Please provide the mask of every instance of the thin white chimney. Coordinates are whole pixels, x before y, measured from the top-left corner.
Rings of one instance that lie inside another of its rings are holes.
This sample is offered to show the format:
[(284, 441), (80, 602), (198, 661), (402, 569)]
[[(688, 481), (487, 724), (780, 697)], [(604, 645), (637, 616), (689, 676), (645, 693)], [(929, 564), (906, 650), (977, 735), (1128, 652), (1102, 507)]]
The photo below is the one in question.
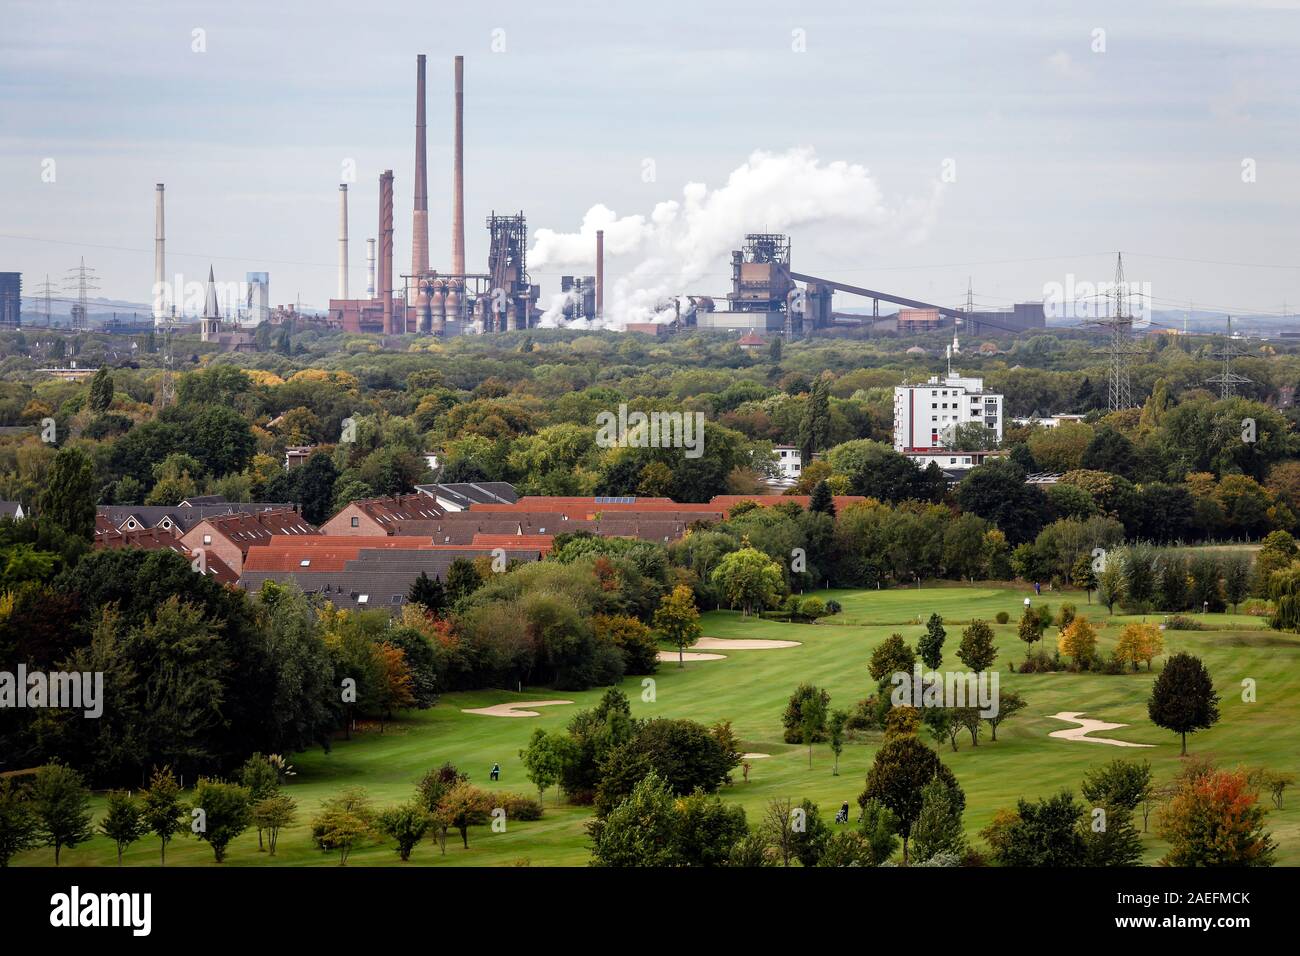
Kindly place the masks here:
[(376, 238), (369, 238), (366, 240), (367, 246), (367, 285), (366, 294), (369, 299), (373, 299), (375, 295), (376, 273)]
[(348, 229), (347, 184), (339, 184), (339, 190), (340, 204), (339, 211), (340, 217), (339, 250), (338, 299), (348, 299)]
[(165, 268), (164, 185), (159, 182), (156, 186), (155, 270), (153, 293), (153, 318), (156, 326), (164, 324), (167, 318), (167, 304)]

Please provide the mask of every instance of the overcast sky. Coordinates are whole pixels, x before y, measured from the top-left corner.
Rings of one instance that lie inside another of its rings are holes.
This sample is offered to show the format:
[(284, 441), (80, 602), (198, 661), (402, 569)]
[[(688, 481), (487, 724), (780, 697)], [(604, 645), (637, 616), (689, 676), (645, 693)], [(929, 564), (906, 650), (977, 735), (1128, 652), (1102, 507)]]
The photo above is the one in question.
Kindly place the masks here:
[[(29, 296), (46, 273), (59, 278), (84, 255), (108, 296), (146, 303), (153, 279), (153, 186), (167, 184), (168, 273), (241, 280), (247, 270), (269, 271), (272, 301), (323, 305), (336, 288), (337, 186), (351, 160), (351, 282), (354, 295), (365, 288), (365, 238), (375, 234), (378, 172), (395, 170), (396, 273), (409, 267), (415, 54), (428, 53), (431, 260), (445, 269), (449, 248), (451, 57), (466, 56), (466, 210), (469, 268), (485, 270), (487, 213), (524, 210), (531, 230), (576, 231), (590, 207), (602, 203), (619, 216), (646, 215), (694, 181), (715, 190), (755, 152), (811, 148), (818, 162), (860, 164), (879, 190), (880, 206), (914, 225), (906, 230), (813, 217), (792, 231), (795, 269), (946, 304), (964, 302), (968, 275), (982, 307), (1041, 298), (1047, 282), (1108, 280), (1123, 249), (1129, 279), (1151, 283), (1155, 306), (1267, 312), (1300, 311), (1300, 68), (1300, 3), (1289, 0), (1066, 2), (1005, 0), (828, 2), (701, 2), (354, 3), (0, 2), (0, 271), (22, 271)], [(726, 293), (729, 277), (725, 252), (683, 292)], [(533, 270), (545, 296), (557, 288), (559, 267)], [(612, 277), (637, 265), (635, 254), (608, 263)]]

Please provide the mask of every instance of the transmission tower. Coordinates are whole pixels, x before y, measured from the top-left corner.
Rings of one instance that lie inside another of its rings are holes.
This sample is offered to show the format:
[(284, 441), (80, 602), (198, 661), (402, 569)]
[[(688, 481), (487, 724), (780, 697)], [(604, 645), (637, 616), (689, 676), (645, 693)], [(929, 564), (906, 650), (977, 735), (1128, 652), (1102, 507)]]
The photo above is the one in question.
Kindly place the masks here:
[(44, 283), (38, 288), (37, 292), (44, 300), (44, 311), (47, 329), (52, 325), (52, 293), (59, 291), (59, 287), (50, 281), (48, 273), (46, 274)]
[(71, 326), (74, 331), (85, 330), (88, 326), (87, 299), (87, 292), (99, 289), (93, 269), (86, 267), (83, 256), (78, 267), (68, 270), (68, 276), (65, 282), (65, 288), (76, 292), (77, 301), (72, 308)]
[(1227, 399), (1233, 397), (1238, 386), (1252, 384), (1252, 380), (1232, 372), (1232, 361), (1243, 354), (1235, 345), (1232, 339), (1231, 322), (1231, 316), (1228, 316), (1226, 338), (1222, 348), (1212, 353), (1213, 357), (1221, 358), (1223, 362), (1223, 368), (1221, 373), (1206, 380), (1205, 384), (1218, 386), (1221, 399)]
[(1131, 343), (1133, 319), (1129, 309), (1127, 289), (1121, 253), (1117, 253), (1117, 259), (1113, 309), (1111, 316), (1092, 320), (1086, 324), (1109, 332), (1109, 345), (1097, 351), (1109, 357), (1109, 378), (1108, 405), (1110, 412), (1134, 407), (1129, 368), (1131, 356), (1144, 354), (1142, 350), (1134, 347)]

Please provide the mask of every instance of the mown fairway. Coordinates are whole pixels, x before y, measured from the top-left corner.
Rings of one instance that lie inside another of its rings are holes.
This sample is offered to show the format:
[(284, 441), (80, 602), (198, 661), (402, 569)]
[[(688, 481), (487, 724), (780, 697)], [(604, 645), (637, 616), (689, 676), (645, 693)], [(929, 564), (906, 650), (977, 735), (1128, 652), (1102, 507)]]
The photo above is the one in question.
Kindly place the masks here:
[[(708, 723), (729, 718), (748, 751), (773, 754), (751, 762), (750, 782), (743, 783), (739, 769), (721, 796), (744, 805), (753, 826), (772, 797), (815, 799), (828, 821), (845, 799), (854, 807), (879, 736), (846, 743), (838, 776), (832, 776), (832, 756), (825, 745), (815, 746), (811, 771), (806, 748), (781, 742), (781, 715), (789, 694), (800, 681), (809, 680), (830, 690), (833, 708), (848, 708), (872, 690), (865, 664), (873, 648), (894, 630), (914, 645), (930, 612), (940, 612), (948, 630), (944, 667), (964, 670), (955, 654), (964, 622), (1006, 610), (1012, 623), (996, 627), (1002, 685), (1025, 696), (1029, 708), (1000, 728), (996, 744), (985, 735), (974, 749), (965, 736), (957, 753), (925, 736), (954, 771), (967, 794), (966, 828), (973, 838), (998, 808), (1078, 785), (1087, 768), (1116, 757), (1150, 760), (1158, 783), (1168, 781), (1179, 765), (1178, 738), (1148, 722), (1145, 705), (1154, 674), (1012, 674), (1008, 665), (1025, 657), (1014, 626), (1028, 591), (952, 586), (884, 591), (825, 592), (843, 603), (843, 614), (813, 626), (773, 623), (721, 612), (704, 616), (707, 637), (797, 640), (800, 648), (724, 652), (727, 660), (660, 666), (654, 702), (643, 702), (641, 677), (623, 682), (635, 715), (685, 717)], [(446, 695), (436, 709), (411, 714), (379, 734), (377, 730), (292, 758), (298, 774), (286, 789), (299, 803), (299, 823), (281, 834), (277, 857), (257, 852), (257, 835), (250, 830), (230, 846), (226, 865), (332, 865), (338, 860), (312, 846), (308, 821), (321, 799), (348, 785), (364, 786), (381, 806), (407, 798), (423, 771), (450, 759), (485, 789), (493, 761), (502, 765), (500, 788), (533, 793), (517, 755), (534, 727), (562, 728), (576, 710), (596, 703), (602, 689), (577, 694), (527, 688), (522, 694), (493, 691)], [(1264, 766), (1277, 771), (1300, 772), (1300, 636), (1269, 631), (1259, 617), (1208, 615), (1206, 632), (1165, 631), (1166, 652), (1187, 651), (1204, 659), (1222, 696), (1220, 724), (1189, 739), (1190, 753), (1212, 756), (1224, 766)], [(509, 824), (505, 834), (474, 827), (467, 852), (452, 832), (444, 857), (430, 839), (417, 848), (409, 865), (586, 865), (585, 808), (556, 805), (557, 793), (550, 791), (543, 821)], [(1157, 746), (1136, 750), (1048, 738), (1049, 732), (1074, 726), (1048, 717), (1060, 711), (1083, 711), (1087, 717), (1132, 725), (1100, 735)], [(1300, 865), (1300, 792), (1290, 792), (1284, 809), (1268, 816), (1282, 864)], [(511, 719), (464, 714), (462, 708), (553, 698), (572, 699), (575, 705), (544, 708), (540, 717)], [(1044, 593), (1035, 603), (1071, 601), (1101, 627), (1100, 649), (1110, 651), (1124, 617), (1110, 619), (1081, 593)], [(214, 865), (210, 848), (185, 835), (168, 848), (168, 865)], [(67, 865), (113, 865), (113, 845), (101, 836), (63, 855)], [(396, 853), (385, 844), (355, 849), (348, 865), (398, 864)], [(157, 865), (157, 845), (152, 836), (130, 848), (128, 864)], [(53, 851), (44, 848), (18, 857), (17, 865), (48, 865)], [(1250, 677), (1257, 683), (1258, 702), (1242, 703), (1241, 682)], [(1148, 863), (1164, 852), (1153, 834), (1145, 835)]]

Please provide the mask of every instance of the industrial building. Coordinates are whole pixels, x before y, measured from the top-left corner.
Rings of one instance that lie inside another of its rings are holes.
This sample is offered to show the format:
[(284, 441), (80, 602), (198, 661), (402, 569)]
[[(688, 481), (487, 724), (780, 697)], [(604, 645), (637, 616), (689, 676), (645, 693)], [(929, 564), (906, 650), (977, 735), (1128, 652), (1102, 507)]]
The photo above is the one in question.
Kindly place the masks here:
[(269, 274), (265, 272), (246, 272), (246, 281), (247, 289), (243, 324), (250, 326), (257, 326), (268, 320), (270, 315), (269, 300)]
[(11, 327), (21, 327), (21, 308), (22, 288), (21, 273), (15, 272), (0, 272), (0, 326)]
[(802, 290), (797, 287), (790, 269), (790, 238), (782, 234), (757, 233), (746, 235), (743, 247), (732, 252), (732, 289), (726, 296), (727, 309), (718, 311), (713, 296), (689, 296), (690, 306), (685, 315), (686, 324), (707, 328), (796, 335), (831, 324), (831, 292), (816, 280), (809, 281)]
[(488, 216), (489, 250), (486, 272), (467, 273), (465, 256), (463, 131), (464, 67), (462, 55), (454, 58), (454, 99), (451, 248), (449, 269), (441, 271), (431, 268), (429, 256), (425, 55), (417, 56), (415, 139), (415, 178), (413, 188), (411, 271), (399, 275), (400, 287), (393, 282), (393, 173), (387, 169), (381, 176), (378, 239), (367, 239), (367, 286), (365, 298), (350, 298), (347, 285), (348, 251), (347, 186), (340, 184), (339, 275), (338, 296), (329, 300), (329, 324), (354, 333), (455, 335), (474, 330), (505, 331), (531, 327), (541, 316), (536, 304), (541, 290), (529, 280), (526, 265), (527, 226), (523, 213)]
[[(893, 322), (900, 335), (920, 334), (965, 325), (968, 333), (1018, 332), (1047, 325), (1042, 303), (1021, 303), (1007, 310), (981, 311), (945, 307), (825, 278), (798, 273), (792, 270), (790, 238), (783, 234), (757, 233), (747, 235), (742, 248), (732, 252), (732, 290), (725, 295), (725, 309), (718, 308), (716, 297), (708, 295), (689, 295), (689, 305), (682, 315), (682, 324), (704, 328), (790, 336), (805, 335), (842, 325), (874, 324), (880, 318), (879, 305), (882, 301), (901, 306)], [(873, 315), (869, 317), (834, 312), (832, 298), (835, 290), (873, 300)]]
[(1046, 318), (1043, 302), (1017, 303), (1007, 310), (976, 310), (968, 313), (965, 331), (967, 335), (996, 335), (1000, 333), (1017, 333), (1033, 329), (1041, 329), (1046, 327)]

